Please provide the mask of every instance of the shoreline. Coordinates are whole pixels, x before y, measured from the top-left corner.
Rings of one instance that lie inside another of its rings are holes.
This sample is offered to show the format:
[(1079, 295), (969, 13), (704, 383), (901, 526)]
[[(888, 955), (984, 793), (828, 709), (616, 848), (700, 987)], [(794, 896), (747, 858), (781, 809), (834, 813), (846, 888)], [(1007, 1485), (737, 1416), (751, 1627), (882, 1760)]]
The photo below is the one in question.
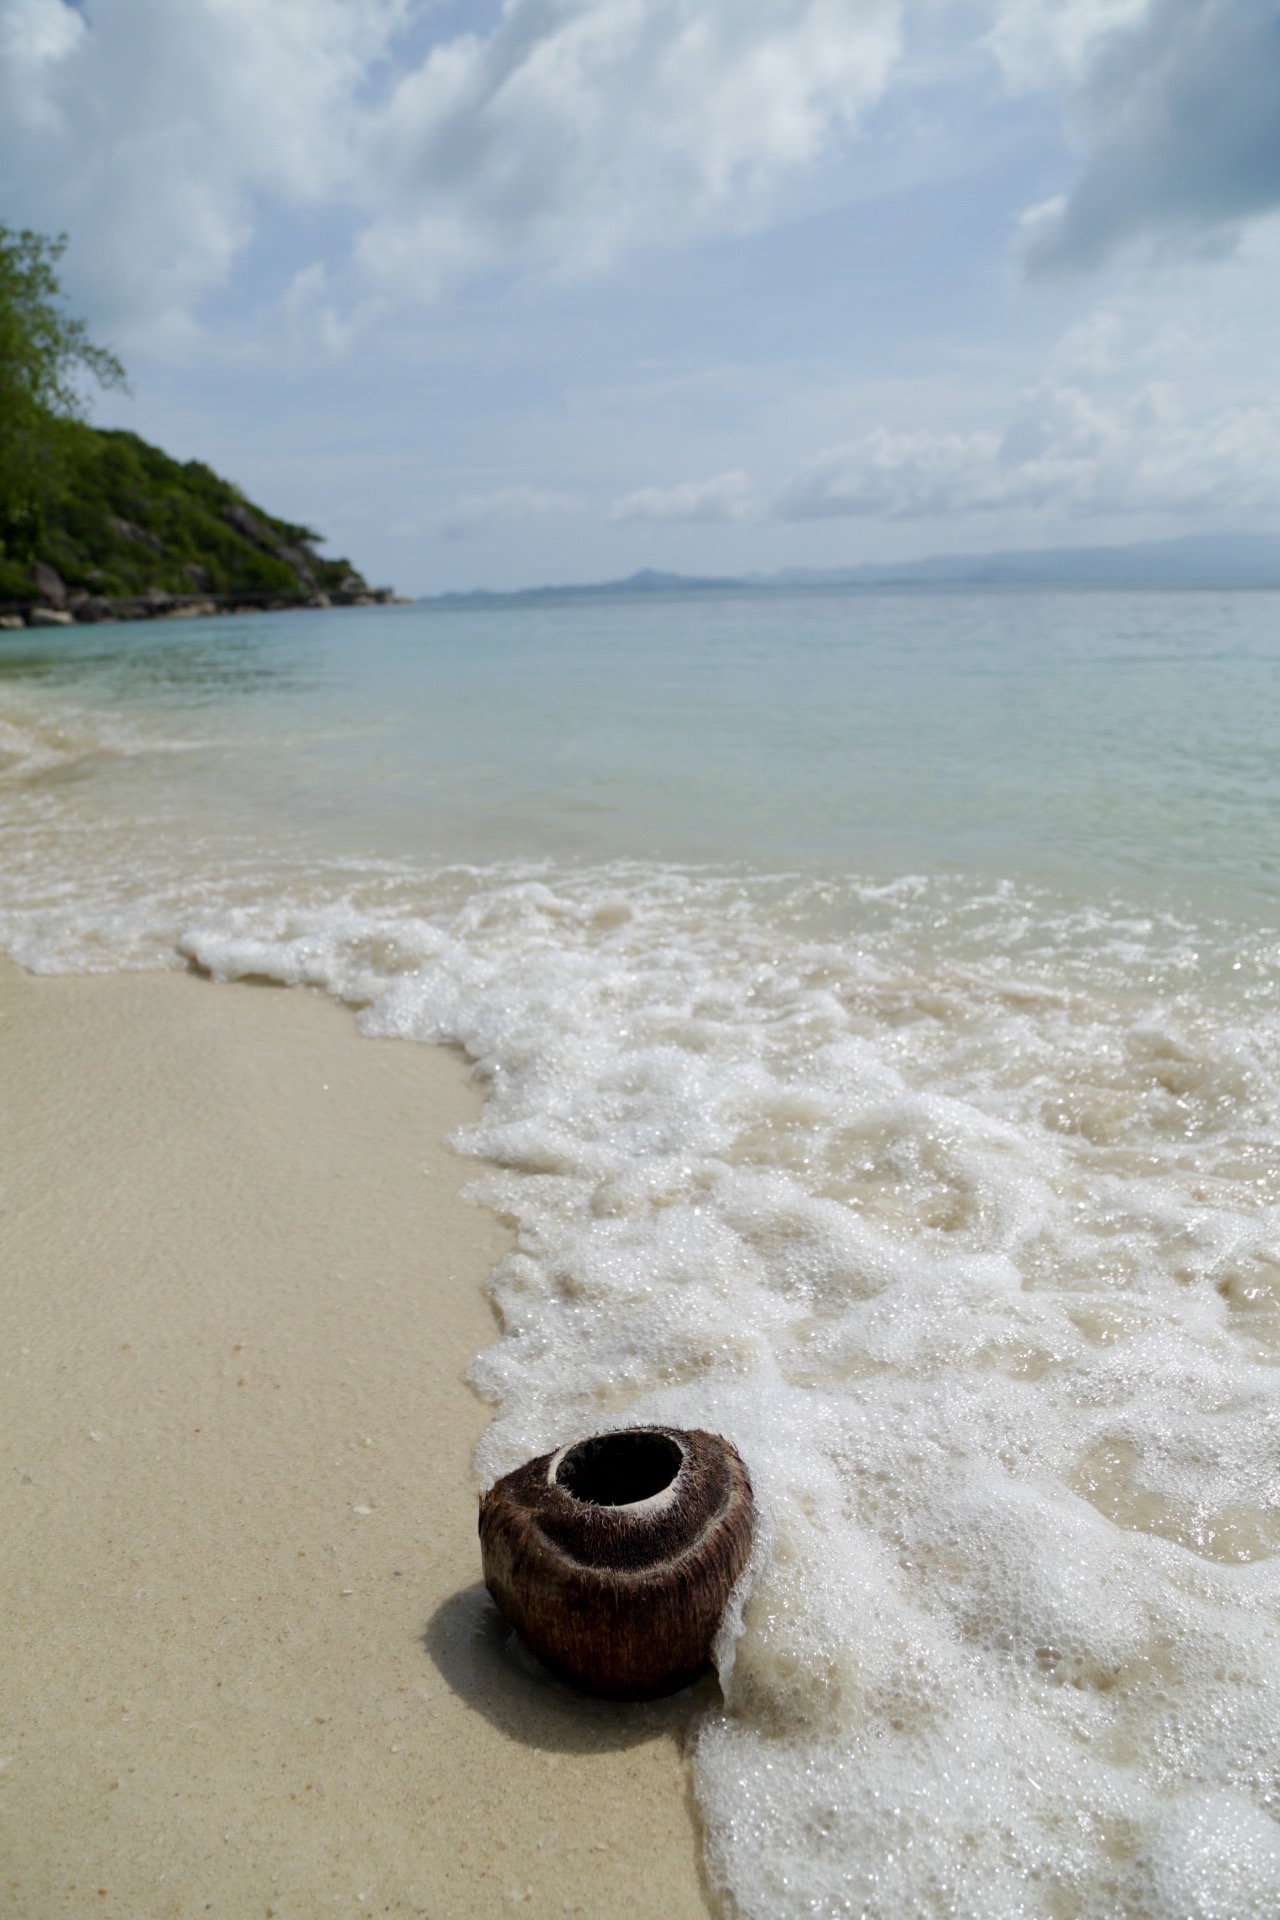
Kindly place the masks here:
[(8, 1836), (3, 1910), (19, 1915), (227, 1913), (304, 1920), (321, 1911), (489, 1915), (512, 1903), (533, 1914), (704, 1916), (710, 1909), (682, 1744), (691, 1719), (719, 1696), (712, 1679), (673, 1701), (621, 1708), (573, 1696), (519, 1657), (480, 1585), (472, 1452), (488, 1414), (462, 1376), (495, 1327), (481, 1287), (509, 1235), (460, 1192), (474, 1169), (440, 1142), (480, 1109), (460, 1056), (443, 1049), (361, 1038), (348, 1011), (316, 994), (157, 972), (34, 978), (0, 960), (0, 1084), (11, 1146), (0, 1192), (5, 1372), (0, 1467), (8, 1556), (9, 1658), (0, 1679), (0, 1811)]
[(415, 604), (411, 597), (398, 595), (388, 587), (350, 592), (301, 594), (294, 596), (246, 592), (223, 594), (174, 594), (155, 589), (129, 599), (109, 599), (85, 593), (64, 595), (60, 601), (0, 602), (0, 631), (18, 631), (151, 620), (169, 620), (347, 608)]

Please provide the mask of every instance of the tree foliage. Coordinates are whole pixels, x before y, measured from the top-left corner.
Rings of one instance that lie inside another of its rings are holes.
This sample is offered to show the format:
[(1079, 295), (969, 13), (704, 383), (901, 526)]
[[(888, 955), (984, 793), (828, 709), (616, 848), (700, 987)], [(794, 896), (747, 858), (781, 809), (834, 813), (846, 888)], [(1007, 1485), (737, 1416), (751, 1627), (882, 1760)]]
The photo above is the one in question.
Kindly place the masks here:
[(125, 371), (114, 353), (90, 340), (85, 323), (66, 314), (57, 271), (67, 239), (0, 226), (0, 539), (12, 557), (36, 545), (45, 512), (65, 488), (75, 440), (65, 429), (85, 417), (85, 376), (105, 387), (127, 387)]

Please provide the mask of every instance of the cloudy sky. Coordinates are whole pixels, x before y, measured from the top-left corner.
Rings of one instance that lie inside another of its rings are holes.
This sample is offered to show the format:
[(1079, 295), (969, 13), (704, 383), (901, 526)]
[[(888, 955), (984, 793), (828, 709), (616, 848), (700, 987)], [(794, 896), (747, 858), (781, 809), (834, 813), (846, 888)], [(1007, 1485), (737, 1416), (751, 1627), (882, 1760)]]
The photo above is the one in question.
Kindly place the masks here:
[(135, 396), (101, 402), (95, 416), (218, 466), (274, 511), (314, 523), (370, 573), (410, 592), (610, 577), (649, 565), (712, 574), (1010, 546), (1098, 543), (1280, 523), (1280, 0), (80, 0), (0, 0), (0, 221), (70, 234), (64, 277), (75, 307), (130, 366)]

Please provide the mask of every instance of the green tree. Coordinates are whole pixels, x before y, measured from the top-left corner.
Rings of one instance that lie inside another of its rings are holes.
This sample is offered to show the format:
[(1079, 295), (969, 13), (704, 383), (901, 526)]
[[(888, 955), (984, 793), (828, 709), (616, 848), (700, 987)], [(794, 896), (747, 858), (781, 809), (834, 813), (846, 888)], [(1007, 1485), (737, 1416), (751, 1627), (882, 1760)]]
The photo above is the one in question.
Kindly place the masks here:
[(86, 410), (83, 379), (87, 375), (104, 387), (128, 387), (124, 369), (114, 354), (90, 340), (84, 323), (66, 314), (57, 269), (66, 245), (66, 236), (52, 237), (0, 225), (0, 545), (13, 559), (28, 558), (40, 534), (44, 511), (65, 488), (69, 456), (68, 423), (83, 420)]

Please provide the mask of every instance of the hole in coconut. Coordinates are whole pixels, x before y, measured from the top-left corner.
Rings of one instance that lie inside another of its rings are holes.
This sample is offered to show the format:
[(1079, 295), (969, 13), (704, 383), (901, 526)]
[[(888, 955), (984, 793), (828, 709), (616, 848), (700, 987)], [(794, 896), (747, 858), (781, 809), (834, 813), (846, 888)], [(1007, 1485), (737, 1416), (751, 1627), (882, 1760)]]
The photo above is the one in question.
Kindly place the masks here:
[(599, 1505), (620, 1506), (635, 1503), (662, 1492), (672, 1484), (683, 1462), (683, 1451), (676, 1441), (661, 1432), (624, 1431), (581, 1441), (566, 1452), (556, 1472), (556, 1482), (578, 1500)]

